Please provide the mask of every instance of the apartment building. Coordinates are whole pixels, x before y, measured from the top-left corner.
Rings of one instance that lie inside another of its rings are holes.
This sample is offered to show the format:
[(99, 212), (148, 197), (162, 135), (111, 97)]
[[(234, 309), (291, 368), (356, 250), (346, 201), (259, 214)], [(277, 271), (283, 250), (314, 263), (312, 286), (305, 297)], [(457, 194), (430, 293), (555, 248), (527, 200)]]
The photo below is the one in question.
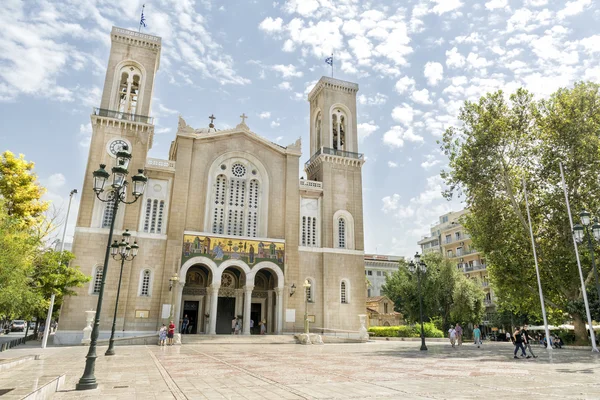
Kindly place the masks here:
[(439, 217), (439, 221), (431, 226), (429, 235), (421, 239), (418, 244), (421, 248), (422, 255), (436, 251), (455, 262), (458, 269), (468, 278), (477, 280), (481, 285), (485, 293), (486, 314), (485, 319), (486, 321), (490, 319), (490, 314), (495, 313), (494, 297), (494, 293), (489, 281), (484, 254), (473, 247), (471, 238), (465, 228), (461, 223), (461, 218), (467, 214), (467, 209), (455, 212), (450, 212)]
[(398, 261), (405, 258), (401, 256), (366, 254), (364, 255), (365, 269), (365, 274), (368, 281), (367, 292), (367, 298), (382, 296), (381, 289), (382, 285), (385, 284), (386, 276), (390, 275), (398, 269)]

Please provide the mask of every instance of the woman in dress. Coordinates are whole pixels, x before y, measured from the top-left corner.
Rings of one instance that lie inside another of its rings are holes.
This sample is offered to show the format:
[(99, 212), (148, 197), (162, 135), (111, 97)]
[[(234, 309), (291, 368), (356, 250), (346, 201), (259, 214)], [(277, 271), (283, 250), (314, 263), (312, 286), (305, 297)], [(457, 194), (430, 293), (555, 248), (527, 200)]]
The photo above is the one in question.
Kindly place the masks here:
[(265, 335), (266, 333), (266, 322), (267, 321), (264, 320), (260, 321), (260, 333), (261, 335)]
[(160, 346), (164, 346), (166, 341), (167, 335), (167, 328), (165, 324), (163, 324), (159, 331), (159, 344)]

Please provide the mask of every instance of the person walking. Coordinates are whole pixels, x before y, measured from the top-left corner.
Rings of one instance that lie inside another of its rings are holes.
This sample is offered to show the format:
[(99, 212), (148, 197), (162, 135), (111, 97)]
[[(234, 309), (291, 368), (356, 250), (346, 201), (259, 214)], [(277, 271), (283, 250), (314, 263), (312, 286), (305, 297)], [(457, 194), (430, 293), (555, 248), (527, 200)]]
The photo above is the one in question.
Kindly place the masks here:
[(167, 336), (167, 328), (165, 324), (163, 322), (162, 326), (159, 331), (159, 346), (165, 346), (165, 344)]
[(532, 349), (531, 344), (534, 340), (529, 334), (528, 330), (527, 332), (528, 325), (524, 325), (523, 329), (521, 330), (522, 338), (524, 342), (524, 348), (529, 351), (529, 352), (533, 358), (537, 358), (537, 356), (533, 353)]
[(265, 335), (266, 333), (266, 321), (264, 320), (263, 319), (260, 323), (260, 333), (261, 335)]
[(453, 348), (455, 348), (456, 338), (456, 331), (454, 327), (450, 327), (450, 329), (448, 330), (450, 342)]
[(479, 325), (475, 325), (473, 332), (474, 338), (474, 344), (477, 345), (478, 348), (480, 348), (481, 342), (481, 332), (478, 326)]
[(513, 343), (515, 345), (514, 356), (515, 359), (518, 359), (517, 354), (520, 348), (522, 355), (521, 353), (521, 357), (532, 358), (526, 354), (523, 346), (523, 342), (522, 335), (520, 329), (520, 327), (516, 327), (516, 329), (513, 335), (514, 340)]
[(240, 318), (237, 318), (236, 321), (234, 332), (235, 335), (239, 335), (241, 331), (242, 327), (242, 322)]
[(186, 334), (187, 333), (187, 329), (189, 324), (189, 319), (187, 315), (188, 314), (186, 314), (183, 319), (182, 323), (182, 327), (181, 332), (182, 334)]
[(254, 332), (254, 320), (252, 319), (250, 319), (250, 333), (253, 334)]
[(169, 325), (168, 328), (167, 335), (168, 341), (168, 345), (173, 345), (173, 340), (175, 328), (175, 326), (172, 320), (171, 320)]
[(233, 335), (235, 334), (235, 330), (237, 323), (237, 317), (234, 317), (232, 320), (231, 330), (231, 334)]
[(456, 334), (457, 338), (458, 346), (461, 346), (462, 344), (462, 338), (463, 332), (462, 328), (458, 322), (455, 327)]

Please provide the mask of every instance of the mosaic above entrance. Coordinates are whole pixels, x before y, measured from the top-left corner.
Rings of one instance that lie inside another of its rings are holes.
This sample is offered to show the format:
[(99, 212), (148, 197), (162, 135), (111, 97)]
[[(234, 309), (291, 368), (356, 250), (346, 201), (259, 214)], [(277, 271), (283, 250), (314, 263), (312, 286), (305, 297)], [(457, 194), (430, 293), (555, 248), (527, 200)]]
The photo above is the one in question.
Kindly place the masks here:
[(209, 258), (217, 264), (227, 260), (240, 260), (247, 264), (251, 267), (256, 264), (263, 261), (269, 261), (277, 264), (284, 272), (285, 247), (285, 243), (260, 240), (250, 240), (235, 238), (227, 238), (211, 236), (192, 235), (186, 234), (184, 236), (182, 256), (182, 265), (190, 259), (194, 257), (201, 256)]

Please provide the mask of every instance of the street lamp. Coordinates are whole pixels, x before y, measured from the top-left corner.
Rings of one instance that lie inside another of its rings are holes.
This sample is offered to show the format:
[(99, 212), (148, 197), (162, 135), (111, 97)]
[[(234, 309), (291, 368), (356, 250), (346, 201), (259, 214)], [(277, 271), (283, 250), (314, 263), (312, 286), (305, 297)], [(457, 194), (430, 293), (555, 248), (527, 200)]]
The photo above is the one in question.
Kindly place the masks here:
[(309, 333), (308, 309), (308, 305), (309, 291), (311, 287), (311, 283), (310, 283), (307, 278), (303, 284), (305, 296), (305, 304), (304, 325), (304, 333), (308, 335)]
[(138, 174), (132, 177), (132, 184), (133, 188), (132, 192), (134, 199), (128, 203), (126, 189), (129, 184), (125, 179), (128, 174), (128, 168), (131, 158), (131, 154), (127, 146), (123, 146), (116, 156), (117, 165), (111, 169), (113, 176), (111, 187), (111, 194), (104, 199), (100, 196), (105, 190), (104, 188), (110, 176), (110, 174), (105, 170), (106, 164), (100, 164), (100, 168), (93, 172), (93, 189), (97, 197), (101, 202), (112, 203), (113, 207), (104, 261), (101, 282), (99, 290), (94, 323), (91, 335), (90, 347), (86, 357), (86, 363), (84, 372), (76, 386), (76, 390), (87, 390), (97, 388), (98, 384), (94, 375), (96, 355), (96, 349), (99, 332), (99, 328), (103, 296), (113, 236), (114, 226), (119, 204), (133, 204), (143, 195), (148, 178), (143, 174), (143, 169), (138, 169)]
[(579, 244), (583, 243), (585, 234), (587, 234), (588, 249), (591, 257), (592, 266), (594, 273), (596, 289), (597, 289), (598, 299), (600, 299), (600, 284), (595, 259), (594, 248), (591, 237), (593, 236), (595, 240), (600, 242), (600, 224), (596, 217), (592, 226), (590, 228), (591, 220), (591, 216), (589, 212), (585, 210), (583, 210), (579, 213), (582, 225), (578, 224), (574, 225), (573, 232), (575, 239)]
[(421, 274), (426, 274), (427, 268), (425, 262), (421, 261), (419, 253), (417, 252), (414, 257), (414, 260), (409, 263), (408, 268), (411, 274), (416, 274), (418, 283), (419, 304), (420, 308), (420, 314), (421, 336), (421, 345), (420, 350), (427, 351), (427, 347), (425, 343), (425, 337), (423, 317), (423, 306), (422, 302), (421, 281)]
[(120, 271), (116, 297), (116, 301), (110, 338), (109, 342), (109, 346), (104, 356), (111, 356), (115, 354), (114, 347), (114, 337), (118, 307), (123, 270), (125, 261), (132, 261), (137, 255), (139, 248), (136, 241), (130, 247), (129, 242), (131, 235), (127, 228), (122, 235), (123, 237), (121, 243), (118, 243), (116, 239), (111, 246), (111, 256), (117, 261), (121, 261)]

